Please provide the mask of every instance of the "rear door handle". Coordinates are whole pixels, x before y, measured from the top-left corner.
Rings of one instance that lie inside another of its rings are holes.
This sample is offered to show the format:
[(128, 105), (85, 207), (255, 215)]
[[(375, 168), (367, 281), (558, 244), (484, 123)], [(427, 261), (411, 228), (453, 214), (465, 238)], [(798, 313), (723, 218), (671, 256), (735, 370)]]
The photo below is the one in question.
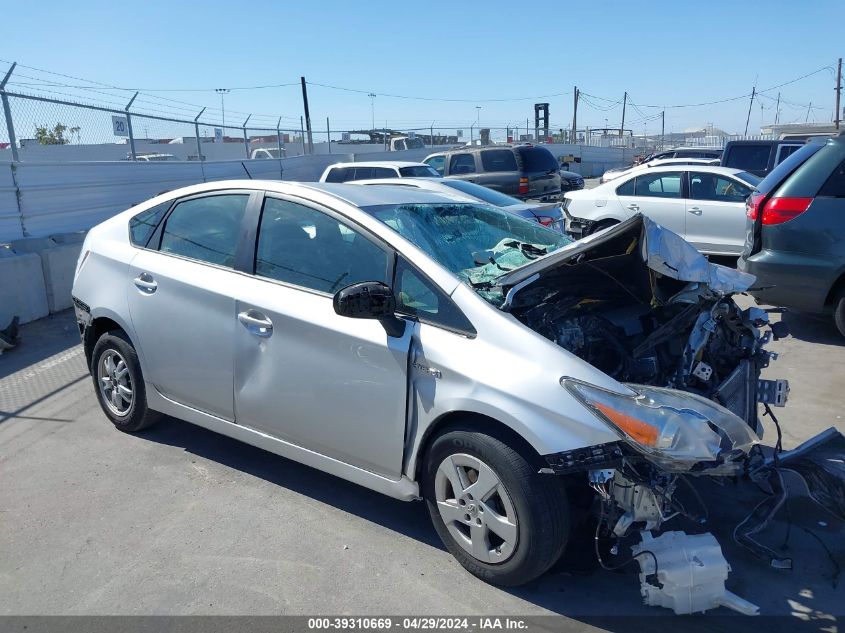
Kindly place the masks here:
[(637, 204), (633, 203), (630, 204), (626, 207), (630, 210), (634, 211), (638, 211), (639, 210), (639, 206)]
[(146, 294), (153, 294), (157, 289), (157, 284), (151, 274), (143, 272), (138, 276), (133, 281), (137, 288)]
[(696, 207), (691, 207), (687, 209), (689, 213), (691, 213), (697, 215), (701, 215), (703, 210), (699, 207), (695, 206)]
[(273, 325), (271, 320), (262, 313), (256, 310), (251, 309), (238, 314), (238, 319), (250, 333), (263, 338), (269, 338), (273, 332)]

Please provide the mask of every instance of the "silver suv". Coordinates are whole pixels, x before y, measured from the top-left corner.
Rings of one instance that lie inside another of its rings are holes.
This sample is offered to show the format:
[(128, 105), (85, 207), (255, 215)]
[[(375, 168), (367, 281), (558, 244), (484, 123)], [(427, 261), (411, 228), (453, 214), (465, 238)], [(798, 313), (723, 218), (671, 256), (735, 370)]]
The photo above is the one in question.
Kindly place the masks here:
[(465, 202), (415, 188), (229, 180), (174, 190), (111, 218), (88, 232), (76, 270), (72, 295), (94, 388), (105, 415), (120, 431), (140, 432), (166, 413), (403, 500), (425, 499), (435, 528), (450, 552), (472, 573), (492, 583), (517, 586), (542, 574), (564, 553), (571, 530), (569, 497), (597, 496), (598, 539), (617, 538), (644, 525), (654, 530), (682, 504), (673, 501), (674, 482), (685, 475), (734, 476), (742, 472), (760, 431), (756, 403), (759, 371), (770, 359), (763, 349), (766, 313), (739, 310), (729, 293), (747, 289), (754, 277), (708, 263), (689, 244), (640, 215), (579, 242), (485, 203)]

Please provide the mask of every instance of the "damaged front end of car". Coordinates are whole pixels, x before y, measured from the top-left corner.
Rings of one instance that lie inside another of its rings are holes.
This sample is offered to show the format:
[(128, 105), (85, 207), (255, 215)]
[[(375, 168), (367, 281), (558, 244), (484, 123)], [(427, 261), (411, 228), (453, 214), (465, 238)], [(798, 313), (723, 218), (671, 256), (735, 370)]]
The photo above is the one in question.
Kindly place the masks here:
[(530, 328), (619, 381), (622, 389), (614, 391), (562, 375), (560, 386), (620, 436), (617, 442), (546, 456), (549, 473), (579, 477), (596, 492), (596, 555), (603, 568), (619, 567), (602, 559), (599, 542), (616, 541), (612, 555), (623, 537), (639, 534), (639, 542), (621, 564), (636, 561), (640, 567), (641, 592), (647, 604), (669, 607), (677, 613), (693, 613), (723, 605), (746, 614), (756, 614), (758, 608), (724, 589), (729, 567), (713, 535), (670, 532), (655, 536), (668, 520), (681, 515), (701, 524), (707, 517), (703, 504), (691, 509), (679, 500), (679, 488), (701, 500), (692, 481), (697, 476), (734, 477), (748, 473), (752, 457), (762, 462), (757, 446), (762, 435), (757, 403), (784, 406), (788, 392), (787, 381), (762, 381), (759, 374), (775, 356), (764, 348), (769, 341), (789, 334), (783, 325), (769, 323), (768, 314), (757, 308), (741, 309), (731, 297), (753, 284), (754, 277), (710, 262), (680, 237), (639, 215), (612, 228), (548, 254), (498, 278), (501, 291), (500, 307)]

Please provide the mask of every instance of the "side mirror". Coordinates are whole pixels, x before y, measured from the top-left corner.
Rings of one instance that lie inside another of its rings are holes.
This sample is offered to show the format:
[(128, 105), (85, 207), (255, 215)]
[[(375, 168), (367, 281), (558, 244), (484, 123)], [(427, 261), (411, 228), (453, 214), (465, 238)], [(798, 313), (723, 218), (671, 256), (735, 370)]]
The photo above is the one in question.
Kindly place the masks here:
[(336, 314), (349, 318), (366, 319), (375, 319), (380, 321), (388, 335), (399, 338), (404, 334), (406, 322), (395, 316), (396, 302), (392, 289), (384, 283), (375, 281), (368, 281), (350, 285), (338, 291), (333, 297), (333, 306)]
[(395, 298), (391, 289), (385, 283), (372, 281), (356, 283), (341, 289), (334, 295), (333, 304), (334, 310), (338, 315), (351, 318), (368, 319), (380, 319), (394, 315), (396, 307)]

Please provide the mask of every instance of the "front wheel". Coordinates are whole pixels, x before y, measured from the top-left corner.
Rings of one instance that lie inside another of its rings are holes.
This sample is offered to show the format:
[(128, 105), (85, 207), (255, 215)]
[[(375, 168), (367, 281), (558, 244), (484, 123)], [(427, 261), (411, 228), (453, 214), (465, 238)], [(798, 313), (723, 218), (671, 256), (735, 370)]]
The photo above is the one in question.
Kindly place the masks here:
[(561, 555), (567, 543), (569, 531), (569, 509), (563, 483), (552, 475), (540, 475), (531, 458), (496, 438), (470, 429), (461, 429), (448, 432), (435, 439), (428, 452), (424, 466), (423, 493), (435, 528), (450, 553), (472, 574), (492, 584), (514, 586), (529, 582), (547, 571)]

